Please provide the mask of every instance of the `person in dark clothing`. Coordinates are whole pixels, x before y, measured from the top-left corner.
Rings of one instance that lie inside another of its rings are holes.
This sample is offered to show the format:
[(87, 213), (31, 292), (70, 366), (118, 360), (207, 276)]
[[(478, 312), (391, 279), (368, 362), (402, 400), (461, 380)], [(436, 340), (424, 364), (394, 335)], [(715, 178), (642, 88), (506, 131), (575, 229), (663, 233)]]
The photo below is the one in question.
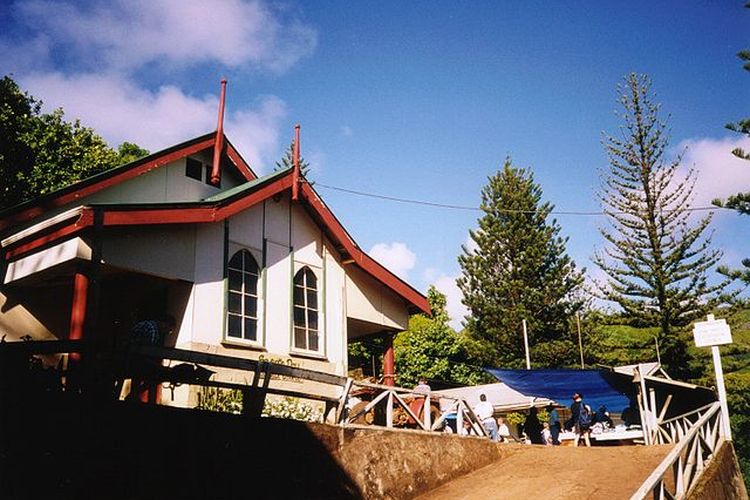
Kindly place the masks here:
[(597, 411), (594, 418), (594, 423), (602, 423), (605, 428), (611, 428), (615, 426), (605, 405), (601, 405)]
[(538, 412), (537, 408), (531, 408), (527, 416), (523, 426), (523, 431), (532, 444), (544, 444), (542, 436), (542, 426), (538, 418)]
[(552, 404), (551, 404), (547, 406), (548, 422), (552, 440), (552, 445), (560, 445), (559, 439), (559, 435), (562, 429), (562, 428), (558, 412)]
[(575, 431), (574, 446), (578, 446), (581, 437), (583, 437), (587, 447), (591, 447), (590, 435), (592, 420), (591, 408), (583, 402), (582, 394), (576, 392), (573, 396), (573, 403), (571, 406), (572, 418), (571, 418)]

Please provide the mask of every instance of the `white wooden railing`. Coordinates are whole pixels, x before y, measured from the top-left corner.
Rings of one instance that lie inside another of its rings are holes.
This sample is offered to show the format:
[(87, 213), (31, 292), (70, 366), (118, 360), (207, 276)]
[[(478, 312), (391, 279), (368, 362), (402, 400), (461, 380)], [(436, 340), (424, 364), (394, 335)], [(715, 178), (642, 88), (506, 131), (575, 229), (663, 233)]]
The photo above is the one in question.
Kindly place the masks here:
[(676, 444), (672, 450), (633, 496), (630, 500), (639, 500), (649, 497), (660, 500), (671, 499), (684, 499), (724, 440), (720, 402), (715, 402), (688, 413), (662, 422), (658, 426), (655, 444)]
[[(371, 425), (381, 425), (387, 428), (402, 427), (410, 427), (425, 431), (442, 432), (446, 425), (446, 417), (456, 414), (456, 429), (459, 434), (488, 437), (486, 431), (469, 404), (463, 399), (432, 396), (430, 393), (416, 392), (412, 390), (349, 379), (343, 390), (336, 422), (343, 426), (349, 426), (364, 423)], [(351, 394), (365, 391), (372, 399), (361, 399)], [(415, 400), (420, 410), (415, 414)], [(464, 432), (464, 421), (469, 423)], [(444, 407), (439, 411), (441, 399)], [(380, 418), (375, 417), (379, 411)]]

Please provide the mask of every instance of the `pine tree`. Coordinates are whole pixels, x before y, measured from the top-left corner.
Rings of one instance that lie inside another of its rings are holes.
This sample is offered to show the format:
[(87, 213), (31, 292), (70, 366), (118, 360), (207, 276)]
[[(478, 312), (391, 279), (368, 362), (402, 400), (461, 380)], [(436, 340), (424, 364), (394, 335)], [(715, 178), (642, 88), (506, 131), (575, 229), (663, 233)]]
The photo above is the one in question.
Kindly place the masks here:
[(683, 177), (678, 174), (680, 158), (670, 160), (665, 157), (669, 141), (667, 124), (659, 116), (660, 105), (652, 100), (650, 78), (631, 73), (619, 87), (622, 124), (618, 136), (605, 136), (604, 146), (609, 159), (609, 168), (602, 176), (602, 185), (599, 195), (602, 206), (608, 217), (609, 224), (599, 230), (608, 244), (593, 260), (608, 276), (606, 283), (599, 283), (598, 290), (602, 298), (617, 303), (628, 317), (644, 326), (659, 326), (662, 361), (676, 373), (686, 369), (687, 354), (686, 343), (680, 334), (680, 329), (716, 306), (726, 282), (712, 285), (707, 282), (707, 272), (720, 260), (721, 252), (710, 248), (711, 237), (705, 234), (712, 218), (712, 213), (692, 223), (690, 209), (695, 177), (692, 169)]
[[(734, 195), (730, 196), (725, 200), (717, 199), (713, 200), (713, 204), (717, 206), (733, 209), (744, 215), (750, 215), (750, 192), (741, 192)], [(720, 267), (718, 271), (727, 276), (740, 279), (750, 285), (750, 258), (746, 258), (742, 262), (744, 269), (738, 270), (730, 270), (726, 267)], [(744, 135), (750, 138), (750, 118), (744, 118), (735, 123), (726, 124), (726, 128), (733, 131)], [(743, 69), (750, 72), (750, 49), (745, 49), (740, 51), (737, 55), (743, 62)], [(750, 153), (738, 147), (731, 152), (738, 158), (750, 161)], [(745, 7), (750, 9), (750, 3), (746, 3)]]
[(463, 273), (457, 282), (464, 296), (463, 301), (470, 311), (468, 329), (474, 337), (485, 343), (490, 362), (511, 367), (525, 365), (525, 355), (521, 320), (527, 320), (532, 363), (536, 366), (557, 366), (575, 363), (576, 349), (568, 333), (567, 318), (582, 304), (574, 298), (583, 281), (583, 277), (565, 251), (567, 239), (559, 236), (560, 228), (556, 220), (546, 221), (554, 206), (547, 202), (541, 203), (542, 189), (534, 180), (530, 171), (512, 166), (510, 159), (506, 159), (503, 168), (491, 177), (481, 193), (481, 210), (485, 213), (478, 221), (479, 228), (469, 233), (477, 249), (464, 248), (458, 259)]
[[(294, 142), (290, 143), (290, 144), (281, 160), (276, 162), (275, 170), (278, 171), (284, 169), (291, 168), (294, 164)], [(309, 163), (300, 155), (300, 172), (303, 176), (307, 177), (309, 173), (310, 167)], [(308, 180), (311, 185), (315, 183)]]

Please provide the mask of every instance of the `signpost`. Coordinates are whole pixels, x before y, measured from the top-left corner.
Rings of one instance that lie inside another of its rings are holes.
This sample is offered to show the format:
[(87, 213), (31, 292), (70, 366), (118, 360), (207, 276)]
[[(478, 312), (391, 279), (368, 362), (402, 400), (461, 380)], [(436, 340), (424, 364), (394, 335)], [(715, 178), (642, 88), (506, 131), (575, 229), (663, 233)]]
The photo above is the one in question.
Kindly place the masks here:
[(695, 322), (693, 331), (696, 347), (702, 347), (711, 346), (719, 399), (722, 413), (722, 424), (724, 428), (724, 436), (728, 441), (732, 441), (727, 401), (723, 372), (719, 350), (719, 345), (728, 344), (732, 343), (731, 331), (729, 326), (724, 319), (716, 320), (713, 314), (708, 314), (706, 322)]

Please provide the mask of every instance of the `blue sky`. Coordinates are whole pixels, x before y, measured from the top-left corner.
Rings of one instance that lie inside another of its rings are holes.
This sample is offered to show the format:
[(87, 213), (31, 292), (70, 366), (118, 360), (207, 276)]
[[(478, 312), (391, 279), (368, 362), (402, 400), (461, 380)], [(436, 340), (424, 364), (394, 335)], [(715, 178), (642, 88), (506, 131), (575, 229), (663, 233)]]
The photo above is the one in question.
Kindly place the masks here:
[[(750, 73), (742, 71), (736, 52), (750, 46), (750, 13), (743, 1), (631, 2), (436, 1), (414, 2), (217, 2), (150, 0), (99, 2), (18, 1), (0, 6), (0, 68), (50, 107), (62, 106), (70, 118), (79, 117), (113, 144), (129, 139), (154, 151), (214, 129), (220, 77), (229, 78), (227, 133), (258, 171), (267, 174), (290, 141), (295, 123), (302, 124), (302, 149), (320, 193), (362, 247), (421, 290), (434, 282), (448, 294), (453, 318), (460, 319), (459, 297), (452, 283), (459, 272), (456, 258), (479, 214), (469, 210), (447, 210), (360, 197), (325, 187), (332, 186), (384, 195), (466, 206), (478, 206), (480, 189), (509, 154), (517, 165), (531, 168), (547, 199), (563, 211), (597, 211), (598, 170), (607, 166), (601, 145), (602, 131), (617, 133), (616, 86), (628, 72), (649, 73), (665, 116), (670, 115), (673, 153), (685, 151), (684, 164), (699, 169), (695, 205), (750, 187), (750, 166), (730, 157), (729, 150), (748, 141), (723, 129), (725, 123), (750, 115)], [(589, 258), (602, 242), (595, 229), (605, 221), (600, 217), (558, 215), (572, 258), (598, 276)], [(733, 265), (749, 254), (750, 219), (720, 212), (712, 226), (715, 244), (725, 251), (725, 262)]]

